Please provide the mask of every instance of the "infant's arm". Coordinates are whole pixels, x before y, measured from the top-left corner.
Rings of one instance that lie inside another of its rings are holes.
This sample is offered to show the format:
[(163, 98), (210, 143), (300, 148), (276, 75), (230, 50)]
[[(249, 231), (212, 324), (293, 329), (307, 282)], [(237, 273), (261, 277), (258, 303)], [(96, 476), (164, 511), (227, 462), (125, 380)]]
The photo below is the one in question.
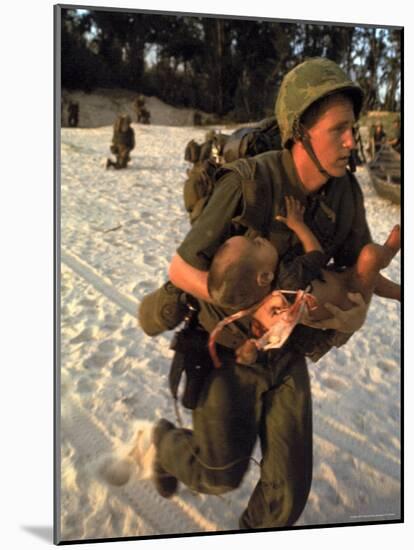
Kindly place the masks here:
[(297, 235), (303, 246), (305, 253), (316, 251), (324, 252), (322, 247), (318, 240), (308, 226), (304, 223), (303, 216), (305, 208), (300, 202), (300, 201), (291, 196), (285, 196), (286, 206), (286, 217), (280, 216), (276, 216), (276, 220), (283, 222)]

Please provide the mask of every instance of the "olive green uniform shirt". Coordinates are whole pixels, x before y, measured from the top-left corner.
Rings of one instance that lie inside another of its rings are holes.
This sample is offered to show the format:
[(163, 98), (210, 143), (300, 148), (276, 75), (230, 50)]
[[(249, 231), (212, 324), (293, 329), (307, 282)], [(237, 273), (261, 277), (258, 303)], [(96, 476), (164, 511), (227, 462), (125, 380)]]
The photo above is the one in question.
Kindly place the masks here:
[[(327, 256), (333, 259), (337, 267), (346, 267), (354, 265), (363, 246), (372, 241), (366, 219), (362, 193), (355, 176), (348, 172), (344, 177), (331, 179), (315, 193), (307, 194), (297, 174), (290, 150), (266, 152), (247, 161), (255, 166), (255, 180), (258, 184), (257, 189), (266, 182), (271, 188), (271, 206), (260, 203), (260, 197), (266, 196), (257, 192), (257, 201), (252, 207), (246, 197), (255, 187), (251, 181), (245, 183), (236, 168), (237, 162), (224, 166), (224, 174), (217, 183), (211, 199), (177, 251), (181, 258), (195, 268), (207, 271), (216, 252), (222, 243), (233, 235), (242, 234), (251, 237), (261, 234), (267, 237), (278, 250), (280, 261), (285, 264), (304, 253), (301, 243), (293, 232), (283, 223), (274, 219), (278, 215), (285, 215), (285, 195), (293, 196), (306, 206), (305, 221), (319, 240)], [(298, 325), (288, 340), (295, 350), (305, 354), (316, 360), (334, 345), (342, 345), (349, 337), (331, 330), (321, 331)], [(226, 326), (218, 338), (218, 342), (232, 348), (237, 348), (247, 336), (249, 328), (248, 318)], [(216, 326), (217, 322), (234, 312), (200, 301), (201, 308), (199, 318), (201, 324), (209, 333)], [(271, 210), (266, 221), (261, 213)]]

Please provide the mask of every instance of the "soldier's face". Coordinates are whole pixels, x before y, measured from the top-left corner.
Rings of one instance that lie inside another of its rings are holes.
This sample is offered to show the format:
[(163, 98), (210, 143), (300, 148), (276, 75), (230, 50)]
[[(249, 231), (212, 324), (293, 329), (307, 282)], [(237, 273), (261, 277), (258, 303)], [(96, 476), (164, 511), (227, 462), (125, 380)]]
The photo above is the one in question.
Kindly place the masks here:
[(353, 132), (355, 120), (352, 102), (344, 96), (333, 96), (321, 113), (316, 122), (308, 130), (312, 146), (317, 157), (322, 166), (331, 176), (338, 177), (345, 175), (347, 166), (352, 149), (356, 148)]

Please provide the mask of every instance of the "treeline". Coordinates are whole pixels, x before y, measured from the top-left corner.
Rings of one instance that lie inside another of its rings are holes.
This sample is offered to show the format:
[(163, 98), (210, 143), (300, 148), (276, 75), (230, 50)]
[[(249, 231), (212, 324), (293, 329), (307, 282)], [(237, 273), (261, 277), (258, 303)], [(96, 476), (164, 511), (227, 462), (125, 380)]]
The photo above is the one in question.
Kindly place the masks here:
[(366, 94), (366, 110), (382, 110), (395, 111), (400, 110), (402, 30), (378, 28), (246, 20), (120, 12), (62, 9), (61, 51), (62, 87), (90, 91), (98, 87), (131, 89), (146, 95), (155, 95), (167, 103), (179, 106), (190, 107), (241, 121), (259, 119), (272, 113), (276, 92), (283, 76), (291, 67), (308, 57), (325, 56), (339, 63), (363, 88)]

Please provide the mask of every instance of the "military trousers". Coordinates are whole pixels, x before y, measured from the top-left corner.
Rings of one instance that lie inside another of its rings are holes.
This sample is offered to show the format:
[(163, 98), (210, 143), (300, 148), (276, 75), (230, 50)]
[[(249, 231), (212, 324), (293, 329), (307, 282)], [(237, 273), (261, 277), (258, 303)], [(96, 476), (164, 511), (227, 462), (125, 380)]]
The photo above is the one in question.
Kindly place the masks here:
[(310, 383), (305, 359), (301, 356), (287, 352), (272, 357), (272, 352), (268, 352), (266, 363), (257, 363), (251, 366), (236, 365), (232, 353), (221, 355), (223, 366), (210, 372), (193, 413), (193, 430), (174, 428), (165, 433), (159, 445), (159, 458), (163, 468), (194, 491), (215, 495), (219, 495), (237, 488), (241, 483), (251, 463), (250, 459), (257, 437), (260, 441), (262, 457), (260, 465), (260, 478), (239, 521), (240, 529), (251, 529), (289, 526), (296, 522), (303, 510), (310, 490), (312, 475), (312, 417)]

